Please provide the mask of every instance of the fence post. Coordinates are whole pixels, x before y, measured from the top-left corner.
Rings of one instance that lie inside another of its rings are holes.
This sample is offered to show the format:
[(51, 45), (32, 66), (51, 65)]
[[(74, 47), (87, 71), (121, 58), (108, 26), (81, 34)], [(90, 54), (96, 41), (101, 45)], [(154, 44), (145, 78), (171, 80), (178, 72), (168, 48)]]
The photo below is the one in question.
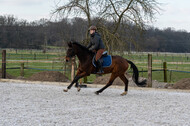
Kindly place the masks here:
[(164, 76), (164, 82), (167, 82), (167, 63), (165, 62), (163, 62), (163, 66)]
[(84, 83), (87, 83), (88, 79), (87, 77), (84, 77)]
[(64, 75), (66, 75), (66, 61), (64, 64)]
[(34, 60), (36, 60), (36, 53), (34, 53)]
[(71, 81), (74, 80), (75, 72), (75, 58), (72, 58), (71, 63), (72, 63), (71, 70)]
[(2, 50), (2, 78), (6, 78), (6, 50)]
[(21, 63), (20, 74), (21, 77), (25, 76), (24, 75), (24, 63)]
[(172, 79), (172, 71), (170, 71), (170, 83)]
[(150, 54), (148, 54), (148, 82), (147, 80), (148, 87), (152, 87), (152, 55)]
[(142, 73), (141, 77), (142, 76), (143, 77), (143, 68), (141, 73)]
[(52, 65), (52, 71), (54, 68), (54, 60), (53, 58)]

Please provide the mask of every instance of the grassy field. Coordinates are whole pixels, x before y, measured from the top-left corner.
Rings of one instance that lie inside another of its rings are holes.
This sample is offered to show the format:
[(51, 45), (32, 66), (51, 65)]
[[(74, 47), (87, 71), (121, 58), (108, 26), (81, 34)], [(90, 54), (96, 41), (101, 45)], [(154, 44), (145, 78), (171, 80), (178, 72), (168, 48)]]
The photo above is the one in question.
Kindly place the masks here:
[[(24, 72), (24, 77), (27, 78), (31, 76), (33, 74), (41, 71), (48, 70), (52, 70), (59, 71), (65, 74), (70, 78), (70, 70), (71, 64), (69, 63), (65, 63), (64, 61), (65, 51), (62, 49), (56, 49), (54, 50), (49, 51), (46, 53), (42, 53), (42, 50), (7, 50), (7, 68), (11, 68), (20, 67), (22, 62), (23, 64), (24, 62), (25, 67), (34, 68), (38, 68), (35, 70), (33, 69), (25, 69)], [(164, 53), (152, 53), (153, 67), (152, 69), (155, 70), (163, 69), (163, 62), (167, 62), (167, 69), (171, 70), (186, 71), (190, 71), (190, 54), (176, 54), (168, 53), (170, 54)], [(130, 54), (122, 54), (121, 56), (134, 62), (137, 66), (139, 70), (140, 71), (147, 71), (147, 53), (132, 53)], [(170, 83), (174, 83), (179, 80), (184, 78), (188, 78), (190, 77), (190, 73), (176, 72), (172, 72), (168, 71), (167, 74), (168, 82)], [(163, 80), (164, 76), (163, 71), (156, 71), (154, 72), (153, 73), (153, 80), (157, 80), (161, 82), (165, 81)], [(17, 77), (20, 76), (20, 69), (7, 69), (7, 73)], [(88, 77), (88, 81), (92, 81), (97, 77), (94, 75), (90, 75), (92, 76)], [(146, 78), (147, 76), (147, 72), (140, 72), (140, 77), (141, 76)], [(66, 70), (65, 72), (65, 68), (66, 66)]]
[[(164, 54), (152, 53), (152, 69), (154, 70), (158, 70), (163, 69), (163, 62), (167, 62), (167, 69), (170, 70), (184, 71), (188, 71), (190, 72), (190, 54)], [(140, 71), (146, 71), (147, 69), (148, 63), (147, 65), (148, 55), (146, 54), (141, 54), (137, 53), (139, 54), (133, 54), (125, 55), (124, 57), (129, 60), (134, 61), (134, 62), (137, 66), (139, 70)], [(167, 79), (169, 83), (175, 83), (175, 82), (184, 78), (188, 78), (190, 77), (190, 73), (177, 72), (172, 71), (168, 71), (167, 74)], [(163, 71), (155, 71), (152, 76), (153, 78), (153, 80), (157, 80), (161, 82), (165, 81), (164, 80), (164, 75)], [(141, 76), (147, 78), (147, 72), (141, 72), (140, 75)]]

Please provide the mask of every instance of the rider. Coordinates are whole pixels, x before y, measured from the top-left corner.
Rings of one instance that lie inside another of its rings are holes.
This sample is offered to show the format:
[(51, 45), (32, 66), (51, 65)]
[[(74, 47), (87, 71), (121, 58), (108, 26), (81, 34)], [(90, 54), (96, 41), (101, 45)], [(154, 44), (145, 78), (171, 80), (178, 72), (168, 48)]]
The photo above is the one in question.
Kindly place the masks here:
[(90, 37), (90, 42), (87, 47), (88, 49), (96, 53), (96, 55), (95, 59), (98, 66), (98, 69), (101, 70), (97, 73), (102, 73), (104, 72), (102, 66), (102, 62), (100, 60), (101, 57), (103, 52), (105, 51), (105, 47), (100, 35), (97, 33), (97, 29), (96, 26), (90, 26), (89, 31), (90, 31), (90, 35), (91, 39)]

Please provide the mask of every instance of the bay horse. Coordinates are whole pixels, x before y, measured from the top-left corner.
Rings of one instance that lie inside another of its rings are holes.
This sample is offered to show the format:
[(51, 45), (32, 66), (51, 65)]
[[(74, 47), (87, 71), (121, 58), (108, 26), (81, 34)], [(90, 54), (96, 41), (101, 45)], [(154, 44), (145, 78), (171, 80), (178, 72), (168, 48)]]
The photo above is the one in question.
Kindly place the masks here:
[[(96, 73), (96, 69), (93, 65), (92, 62), (93, 56), (94, 58), (95, 53), (89, 50), (89, 49), (82, 45), (77, 42), (70, 42), (69, 41), (68, 46), (69, 47), (66, 53), (66, 61), (68, 62), (70, 59), (76, 55), (78, 57), (79, 61), (79, 67), (78, 67), (76, 75), (71, 83), (67, 88), (68, 89), (64, 89), (64, 92), (66, 92), (72, 87), (74, 83), (76, 83), (76, 87), (78, 87), (78, 92), (80, 89), (78, 85), (78, 80), (83, 77), (88, 76), (93, 73)], [(112, 63), (110, 67), (108, 67), (104, 68), (104, 72), (103, 74), (111, 73), (111, 76), (108, 83), (102, 88), (94, 93), (97, 94), (97, 95), (103, 91), (108, 87), (112, 85), (113, 81), (118, 77), (123, 81), (125, 85), (124, 92), (121, 94), (122, 96), (127, 94), (128, 88), (128, 80), (125, 76), (125, 72), (126, 72), (129, 66), (128, 64), (130, 64), (132, 69), (133, 69), (133, 74), (132, 78), (134, 82), (135, 82), (137, 86), (144, 87), (146, 84), (146, 80), (144, 80), (141, 82), (139, 82), (139, 72), (137, 68), (134, 63), (128, 60), (123, 58), (120, 56), (112, 56)]]

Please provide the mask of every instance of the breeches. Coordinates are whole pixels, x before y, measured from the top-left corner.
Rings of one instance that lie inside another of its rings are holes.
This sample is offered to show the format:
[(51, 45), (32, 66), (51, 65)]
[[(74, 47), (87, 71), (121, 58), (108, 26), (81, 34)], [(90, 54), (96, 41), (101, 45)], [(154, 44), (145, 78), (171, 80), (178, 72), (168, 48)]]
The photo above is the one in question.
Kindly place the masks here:
[(106, 49), (99, 49), (96, 54), (96, 61), (98, 61), (101, 57), (103, 53), (105, 50)]

